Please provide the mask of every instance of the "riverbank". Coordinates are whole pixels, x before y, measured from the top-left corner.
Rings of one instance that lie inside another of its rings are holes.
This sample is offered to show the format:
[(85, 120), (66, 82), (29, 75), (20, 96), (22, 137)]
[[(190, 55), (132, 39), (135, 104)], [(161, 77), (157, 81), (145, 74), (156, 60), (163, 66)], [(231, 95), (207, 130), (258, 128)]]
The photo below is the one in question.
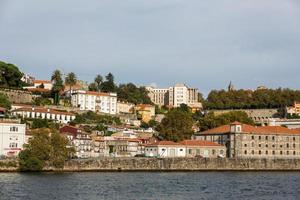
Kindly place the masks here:
[[(43, 171), (54, 171), (73, 172), (96, 171), (300, 171), (300, 159), (230, 159), (226, 158), (222, 159), (185, 158), (184, 158), (100, 158), (96, 159), (80, 159), (67, 161), (63, 169), (55, 169), (47, 166)], [(17, 163), (14, 161), (7, 161), (0, 161), (0, 172), (13, 172), (17, 171)]]

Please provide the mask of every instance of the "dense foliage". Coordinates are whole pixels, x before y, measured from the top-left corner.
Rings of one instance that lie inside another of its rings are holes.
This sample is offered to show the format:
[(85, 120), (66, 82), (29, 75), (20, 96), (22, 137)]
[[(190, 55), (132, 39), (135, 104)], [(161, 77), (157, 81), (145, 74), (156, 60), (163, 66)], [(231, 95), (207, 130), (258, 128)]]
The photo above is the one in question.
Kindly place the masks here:
[(52, 92), (55, 106), (56, 105), (58, 105), (60, 101), (60, 92), (64, 89), (64, 85), (61, 72), (59, 70), (55, 70), (52, 75), (51, 77), (51, 81), (53, 82)]
[(249, 108), (253, 109), (266, 108), (280, 108), (285, 106), (292, 105), (294, 101), (300, 101), (300, 90), (282, 89), (280, 88), (275, 90), (271, 89), (264, 89), (252, 91), (250, 90), (244, 90), (228, 91), (222, 90), (218, 91), (214, 90), (210, 92), (203, 106), (207, 109), (245, 109)]
[(10, 109), (11, 107), (11, 102), (9, 100), (6, 95), (2, 94), (0, 94), (0, 107), (5, 107), (3, 108)]
[(129, 102), (136, 104), (152, 104), (152, 103), (148, 95), (148, 93), (145, 87), (138, 87), (132, 83), (127, 83), (129, 84), (120, 84), (117, 90), (118, 98), (119, 100)]
[(167, 113), (165, 117), (162, 121), (157, 127), (157, 131), (158, 131), (160, 136), (165, 140), (169, 140), (177, 142), (186, 139), (190, 139), (190, 138), (193, 133), (192, 127), (193, 127), (194, 122), (191, 113), (183, 110), (179, 108), (175, 108), (177, 109), (173, 109)]
[(73, 149), (67, 148), (68, 143), (67, 139), (56, 132), (51, 131), (48, 129), (41, 129), (33, 131), (33, 138), (30, 139), (28, 143), (24, 145), (24, 150), (21, 151), (19, 155), (19, 167), (20, 171), (41, 171), (46, 164), (53, 167), (57, 168), (61, 168), (64, 166), (65, 160), (69, 158), (69, 156), (73, 153)]
[(233, 111), (231, 112), (230, 112), (215, 116), (213, 112), (211, 112), (209, 113), (203, 117), (199, 119), (198, 123), (199, 125), (200, 131), (204, 131), (210, 129), (224, 125), (226, 125), (236, 121), (238, 121), (245, 124), (254, 125), (254, 121), (250, 118), (248, 116), (245, 112), (239, 111)]
[(87, 112), (82, 114), (77, 114), (75, 120), (72, 121), (72, 124), (102, 124), (111, 125), (115, 124), (117, 125), (121, 124), (120, 120), (118, 117), (107, 115), (100, 115), (94, 112), (90, 111)]
[(21, 80), (23, 74), (19, 70), (15, 65), (7, 63), (0, 61), (0, 87), (13, 88), (20, 88), (23, 86), (23, 82)]

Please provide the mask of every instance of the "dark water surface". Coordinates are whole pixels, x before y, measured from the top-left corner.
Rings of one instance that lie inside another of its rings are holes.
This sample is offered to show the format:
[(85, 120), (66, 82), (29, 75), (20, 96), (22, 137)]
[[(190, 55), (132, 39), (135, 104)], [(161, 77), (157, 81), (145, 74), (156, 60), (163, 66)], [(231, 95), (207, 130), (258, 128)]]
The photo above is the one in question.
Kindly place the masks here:
[(0, 173), (0, 200), (13, 200), (17, 199), (32, 200), (47, 200), (68, 199), (81, 200), (116, 199), (184, 199), (188, 200), (195, 199), (280, 199), (288, 200), (291, 199), (300, 199), (300, 172), (183, 172), (161, 173), (132, 172), (128, 173), (123, 172), (119, 173), (91, 173), (50, 173), (36, 174)]

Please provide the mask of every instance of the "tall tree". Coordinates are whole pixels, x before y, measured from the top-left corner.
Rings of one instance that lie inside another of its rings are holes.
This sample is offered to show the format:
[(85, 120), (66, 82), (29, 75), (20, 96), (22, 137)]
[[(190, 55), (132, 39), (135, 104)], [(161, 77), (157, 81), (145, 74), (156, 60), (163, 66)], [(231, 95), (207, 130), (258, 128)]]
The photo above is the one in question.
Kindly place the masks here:
[(11, 102), (9, 100), (6, 95), (2, 94), (0, 94), (0, 107), (5, 107), (3, 108), (10, 109), (11, 107)]
[(60, 93), (63, 89), (64, 88), (62, 76), (61, 72), (59, 70), (55, 70), (52, 75), (51, 78), (52, 83), (53, 81), (53, 86), (52, 90), (54, 94), (54, 104), (58, 105), (60, 100)]
[(177, 108), (168, 112), (165, 117), (162, 121), (157, 127), (157, 130), (162, 138), (165, 140), (171, 140), (176, 142), (179, 141), (186, 139), (190, 139), (190, 138), (193, 133), (192, 127), (193, 127), (194, 122), (191, 113), (184, 111), (179, 108)]
[(100, 91), (101, 89), (101, 85), (103, 82), (103, 77), (99, 74), (95, 77), (94, 82), (97, 87), (97, 91)]
[(114, 82), (114, 77), (112, 73), (108, 73), (106, 77), (105, 76), (106, 80), (107, 81), (105, 81), (101, 84), (102, 88), (103, 91), (108, 92), (115, 92), (116, 90), (116, 86)]
[(75, 85), (77, 81), (77, 77), (76, 77), (75, 73), (72, 72), (68, 74), (67, 75), (65, 79), (65, 84), (68, 85), (69, 85), (69, 88), (71, 92), (73, 86)]
[(0, 61), (0, 86), (3, 87), (8, 87), (19, 88), (23, 86), (23, 81), (22, 83), (21, 79), (23, 75), (22, 72), (19, 71), (19, 68), (12, 64), (7, 63)]

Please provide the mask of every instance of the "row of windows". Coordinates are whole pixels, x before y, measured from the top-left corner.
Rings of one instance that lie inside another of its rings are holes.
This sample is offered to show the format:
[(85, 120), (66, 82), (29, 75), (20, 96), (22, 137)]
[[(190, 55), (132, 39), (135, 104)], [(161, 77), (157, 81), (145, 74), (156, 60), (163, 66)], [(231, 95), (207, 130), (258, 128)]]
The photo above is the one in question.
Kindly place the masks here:
[[(286, 147), (286, 148), (290, 148), (290, 146), (294, 148), (296, 148), (296, 144), (294, 142), (291, 146), (289, 143), (286, 143), (286, 145), (280, 145), (276, 144), (281, 148)], [(261, 145), (263, 144), (258, 144), (258, 147), (264, 147), (269, 148), (269, 144)], [(275, 148), (276, 146), (277, 145), (274, 144), (270, 145), (270, 147)], [(255, 144), (253, 143), (251, 143), (251, 147), (255, 147)], [(244, 147), (248, 147), (248, 144), (244, 144)]]
[(11, 127), (10, 128), (10, 132), (18, 132), (18, 127), (13, 126)]
[[(275, 136), (251, 136), (251, 139), (254, 140), (256, 139), (261, 140), (263, 139), (268, 140), (273, 140), (274, 141), (275, 140)], [(296, 137), (291, 137), (293, 138), (287, 137), (286, 136), (286, 140), (289, 141), (291, 139), (294, 141), (296, 141)], [(282, 139), (280, 135), (278, 138), (281, 139)]]
[[(263, 151), (259, 150), (258, 153), (260, 155), (264, 154), (265, 152), (265, 155), (269, 155), (269, 152), (271, 155), (275, 155), (276, 153), (276, 151), (272, 150), (274, 151)], [(286, 155), (296, 155), (296, 151), (286, 151)], [(253, 156), (255, 153), (255, 151), (253, 150), (250, 152), (246, 151), (248, 150), (245, 150), (244, 153), (246, 156), (248, 153), (251, 153)], [(283, 155), (284, 151), (279, 151), (279, 154), (282, 155)]]

